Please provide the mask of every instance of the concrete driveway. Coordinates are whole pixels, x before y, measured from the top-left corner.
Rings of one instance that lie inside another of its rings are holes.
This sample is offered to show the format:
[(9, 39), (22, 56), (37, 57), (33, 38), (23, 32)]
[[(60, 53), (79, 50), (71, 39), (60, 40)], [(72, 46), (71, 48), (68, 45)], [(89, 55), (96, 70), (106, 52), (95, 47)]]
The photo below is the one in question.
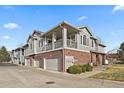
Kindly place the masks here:
[(0, 64), (0, 87), (11, 88), (11, 87), (16, 88), (70, 88), (92, 88), (92, 87), (96, 88), (109, 87), (120, 87), (120, 88), (124, 87), (124, 82), (120, 82), (107, 80), (95, 79), (84, 77), (82, 76), (84, 75), (73, 75), (61, 72), (57, 72), (45, 71), (38, 68), (35, 68), (23, 67), (10, 64)]

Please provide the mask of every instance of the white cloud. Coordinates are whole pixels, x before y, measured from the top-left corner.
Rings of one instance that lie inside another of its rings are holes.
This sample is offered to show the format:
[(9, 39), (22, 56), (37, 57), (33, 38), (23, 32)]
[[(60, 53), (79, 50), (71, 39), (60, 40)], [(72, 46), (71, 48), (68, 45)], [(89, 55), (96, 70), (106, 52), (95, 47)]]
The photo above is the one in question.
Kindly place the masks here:
[(112, 12), (123, 11), (124, 11), (124, 5), (118, 5), (114, 7), (112, 11)]
[(10, 39), (10, 37), (6, 35), (1, 38), (5, 39)]
[(86, 16), (82, 16), (78, 18), (78, 22), (79, 21), (83, 20), (87, 18)]
[(112, 35), (123, 34), (124, 32), (124, 30), (118, 30), (116, 31), (111, 31), (110, 34)]
[(12, 29), (20, 28), (20, 26), (18, 24), (14, 23), (9, 23), (2, 25), (5, 27), (3, 28)]
[(6, 6), (2, 6), (2, 8), (7, 9), (14, 9), (14, 7), (13, 6), (5, 5)]

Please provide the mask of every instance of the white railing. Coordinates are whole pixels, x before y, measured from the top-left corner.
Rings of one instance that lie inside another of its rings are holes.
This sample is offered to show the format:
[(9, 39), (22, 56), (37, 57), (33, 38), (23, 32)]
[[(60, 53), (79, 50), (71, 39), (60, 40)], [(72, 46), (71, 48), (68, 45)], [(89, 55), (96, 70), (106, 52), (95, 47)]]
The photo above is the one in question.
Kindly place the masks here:
[(24, 56), (25, 54), (25, 56), (34, 54), (34, 50), (32, 49), (33, 50), (27, 49), (25, 52)]
[(54, 44), (54, 45), (55, 50), (57, 48), (61, 48), (63, 45), (63, 40), (61, 39), (59, 40), (57, 40)]
[(67, 47), (73, 48), (77, 48), (77, 42), (73, 41), (74, 40), (67, 39)]
[(52, 43), (48, 43), (46, 46), (46, 52), (48, 50), (52, 50)]
[[(52, 43), (49, 43), (43, 46), (44, 47), (37, 48), (37, 53), (40, 52), (46, 51), (54, 49), (61, 48), (63, 45), (63, 41), (64, 40), (61, 39), (57, 40), (55, 43), (54, 41), (54, 46), (53, 48)], [(72, 48), (77, 48), (77, 42), (73, 41), (74, 40), (67, 39), (67, 47)], [(25, 52), (25, 55), (29, 55), (34, 54), (34, 50), (30, 50), (28, 48)]]
[(97, 46), (93, 47), (90, 47), (90, 50), (93, 51), (102, 53), (106, 53), (105, 52), (104, 48), (101, 48)]

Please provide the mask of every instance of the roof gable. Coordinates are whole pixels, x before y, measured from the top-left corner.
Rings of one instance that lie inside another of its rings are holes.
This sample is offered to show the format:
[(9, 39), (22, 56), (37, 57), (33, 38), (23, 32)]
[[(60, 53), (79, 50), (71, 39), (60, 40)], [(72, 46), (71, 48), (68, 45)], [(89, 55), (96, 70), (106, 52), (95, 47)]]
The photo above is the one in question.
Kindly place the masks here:
[(36, 35), (37, 36), (39, 36), (43, 34), (45, 32), (39, 32), (41, 31), (34, 30), (31, 36), (30, 34), (27, 40), (27, 42)]
[(33, 37), (36, 33), (36, 35), (42, 35), (40, 34), (45, 33), (40, 31), (34, 30), (32, 34)]
[(92, 36), (93, 36), (93, 35), (89, 29), (89, 27), (87, 26), (82, 26), (77, 28), (82, 29), (84, 29), (85, 28), (88, 33)]
[(45, 33), (44, 34), (44, 35), (55, 29), (59, 27), (64, 28), (62, 27), (68, 26), (76, 30), (77, 31), (82, 31), (80, 29), (74, 26), (67, 22), (64, 21), (62, 22), (51, 29), (49, 30)]
[(29, 34), (29, 38), (28, 36), (27, 42), (33, 37), (30, 35)]

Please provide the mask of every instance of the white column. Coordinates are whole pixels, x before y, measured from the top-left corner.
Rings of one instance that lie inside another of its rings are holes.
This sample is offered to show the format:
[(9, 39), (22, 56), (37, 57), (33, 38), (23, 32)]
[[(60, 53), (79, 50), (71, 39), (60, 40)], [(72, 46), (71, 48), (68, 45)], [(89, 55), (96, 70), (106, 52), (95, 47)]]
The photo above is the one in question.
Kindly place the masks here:
[(46, 52), (46, 35), (44, 38), (44, 42), (45, 50)]
[(42, 68), (46, 69), (46, 61), (44, 57), (43, 61), (44, 63), (44, 67)]
[(62, 31), (63, 43), (63, 47), (67, 47), (67, 28), (63, 28)]
[(55, 36), (54, 31), (52, 34), (52, 49), (56, 48), (55, 47), (54, 44)]
[(77, 43), (77, 49), (79, 49), (80, 43), (80, 34), (79, 36), (78, 31), (75, 36), (76, 36), (76, 39), (75, 39)]
[(36, 55), (37, 51), (37, 42), (35, 38), (34, 41), (34, 45), (33, 43), (34, 47), (33, 45), (34, 49), (34, 52)]
[(37, 67), (37, 63), (36, 63), (35, 59), (33, 59), (34, 63), (34, 67)]
[(20, 60), (19, 60), (21, 63), (22, 66), (22, 49), (19, 50), (20, 54), (19, 56)]

